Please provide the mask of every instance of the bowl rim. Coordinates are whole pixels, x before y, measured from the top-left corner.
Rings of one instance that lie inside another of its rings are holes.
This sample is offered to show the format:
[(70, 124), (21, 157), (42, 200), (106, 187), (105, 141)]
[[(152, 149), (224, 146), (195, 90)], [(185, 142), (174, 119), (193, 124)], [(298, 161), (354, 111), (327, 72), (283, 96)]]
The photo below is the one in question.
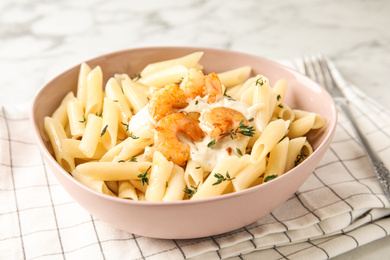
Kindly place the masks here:
[[(34, 113), (38, 99), (49, 85), (58, 78), (78, 68), (81, 63), (78, 63), (56, 75), (46, 82), (36, 93), (31, 104), (29, 112), (30, 119), (30, 123), (33, 129), (33, 134), (44, 157), (49, 160), (62, 175), (80, 188), (92, 193), (98, 196), (102, 199), (111, 201), (117, 203), (137, 206), (148, 207), (164, 206), (165, 207), (177, 205), (190, 205), (202, 203), (207, 203), (227, 200), (233, 197), (240, 197), (255, 192), (259, 189), (265, 189), (261, 187), (266, 187), (279, 180), (285, 178), (293, 172), (298, 171), (311, 161), (305, 160), (297, 166), (271, 181), (236, 192), (195, 200), (191, 200), (169, 201), (165, 202), (159, 201), (136, 201), (115, 197), (98, 192), (86, 186), (78, 181), (62, 168), (54, 158), (45, 145), (41, 136), (38, 131), (38, 127), (35, 123), (36, 118)], [(253, 59), (255, 58), (273, 65), (289, 72), (296, 76), (304, 78), (321, 89), (323, 93), (330, 101), (330, 107), (332, 114), (331, 120), (326, 121), (330, 128), (323, 140), (310, 156), (318, 154), (322, 149), (326, 149), (324, 146), (332, 141), (337, 126), (338, 116), (336, 106), (334, 101), (326, 89), (310, 78), (296, 70), (285, 65), (261, 56), (233, 50), (205, 47), (181, 46), (149, 46), (141, 47), (129, 48), (103, 54), (90, 58), (82, 62), (88, 63), (97, 61), (100, 59), (108, 59), (113, 56), (117, 56), (121, 53), (157, 50), (172, 50), (177, 49), (192, 52), (198, 51), (211, 52), (224, 52), (247, 57)]]

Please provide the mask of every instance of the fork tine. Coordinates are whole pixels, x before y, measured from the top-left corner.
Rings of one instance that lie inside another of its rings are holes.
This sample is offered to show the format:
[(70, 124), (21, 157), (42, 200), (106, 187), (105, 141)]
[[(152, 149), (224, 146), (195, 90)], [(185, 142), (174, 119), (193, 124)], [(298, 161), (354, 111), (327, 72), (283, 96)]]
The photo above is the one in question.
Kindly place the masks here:
[(305, 74), (317, 82), (325, 88), (327, 89), (333, 86), (331, 85), (333, 84), (329, 84), (332, 80), (330, 72), (326, 63), (326, 61), (323, 55), (321, 54), (316, 54), (318, 55), (313, 55), (306, 57), (303, 58), (304, 67), (305, 71)]
[(306, 57), (305, 55), (303, 58), (304, 71), (305, 75), (309, 76), (311, 79), (316, 81), (316, 78), (314, 70), (312, 61), (311, 56)]
[(329, 87), (330, 88), (335, 88), (335, 81), (333, 77), (325, 57), (322, 55), (319, 56), (319, 61), (320, 67), (324, 76), (324, 81), (325, 85)]

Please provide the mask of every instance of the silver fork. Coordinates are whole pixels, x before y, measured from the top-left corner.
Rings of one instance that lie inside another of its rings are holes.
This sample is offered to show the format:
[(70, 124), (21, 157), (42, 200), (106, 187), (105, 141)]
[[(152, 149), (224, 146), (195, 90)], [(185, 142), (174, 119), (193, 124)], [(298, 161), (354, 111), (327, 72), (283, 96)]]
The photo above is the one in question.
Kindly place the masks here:
[(342, 111), (350, 121), (356, 133), (358, 138), (364, 149), (378, 177), (385, 194), (390, 201), (390, 173), (379, 156), (372, 148), (368, 141), (360, 129), (356, 121), (349, 108), (348, 102), (339, 86), (335, 80), (328, 66), (328, 63), (322, 54), (303, 58), (305, 74), (322, 85), (330, 94), (333, 98), (336, 104)]

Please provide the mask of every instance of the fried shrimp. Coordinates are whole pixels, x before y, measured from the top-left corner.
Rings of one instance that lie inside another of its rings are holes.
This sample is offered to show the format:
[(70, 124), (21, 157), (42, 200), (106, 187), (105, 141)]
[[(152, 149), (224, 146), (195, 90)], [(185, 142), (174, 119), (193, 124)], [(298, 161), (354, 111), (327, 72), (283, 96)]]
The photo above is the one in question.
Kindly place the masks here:
[(222, 86), (221, 82), (218, 77), (216, 73), (211, 73), (206, 76), (200, 71), (193, 68), (189, 70), (187, 75), (180, 84), (180, 88), (184, 91), (186, 98), (194, 98), (198, 96), (203, 97), (208, 94), (208, 103), (213, 103), (222, 99), (223, 95), (222, 90)]
[(221, 82), (216, 73), (212, 72), (205, 77), (205, 90), (208, 95), (209, 95), (208, 99), (208, 103), (213, 103), (219, 101), (223, 96), (222, 90), (222, 86)]
[(193, 141), (197, 142), (201, 140), (203, 136), (203, 131), (199, 126), (196, 120), (182, 113), (173, 113), (161, 119), (157, 124), (155, 128), (154, 145), (158, 151), (159, 151), (169, 160), (180, 166), (184, 166), (189, 158), (190, 156), (190, 145), (179, 140), (178, 136), (179, 132), (189, 139)]
[(185, 108), (187, 105), (184, 92), (178, 85), (174, 84), (169, 84), (157, 91), (153, 96), (149, 102), (148, 110), (153, 119), (157, 122), (166, 116), (174, 113), (174, 109)]
[(233, 138), (238, 138), (237, 132), (230, 132), (235, 129), (238, 130), (242, 126), (248, 126), (248, 121), (242, 113), (236, 110), (225, 107), (215, 107), (203, 113), (201, 117), (201, 122), (206, 126), (212, 130), (209, 132), (210, 138), (218, 140), (226, 136), (230, 136)]
[(198, 69), (191, 68), (188, 72), (187, 76), (184, 78), (180, 85), (180, 88), (184, 91), (186, 98), (194, 98), (197, 96), (203, 97), (204, 95), (205, 77), (203, 73), (203, 72), (196, 70)]

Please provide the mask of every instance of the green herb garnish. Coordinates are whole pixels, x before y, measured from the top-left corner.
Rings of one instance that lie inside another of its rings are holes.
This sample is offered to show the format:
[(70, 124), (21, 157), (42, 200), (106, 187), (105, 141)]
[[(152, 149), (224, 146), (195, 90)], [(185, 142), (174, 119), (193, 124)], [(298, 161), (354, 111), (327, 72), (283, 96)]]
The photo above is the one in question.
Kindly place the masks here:
[(267, 182), (271, 180), (276, 178), (278, 176), (274, 175), (269, 175), (265, 177), (263, 181), (263, 182)]
[(137, 80), (141, 79), (142, 75), (141, 77), (141, 73), (138, 73), (133, 80), (134, 81), (139, 81)]
[(207, 145), (207, 147), (211, 148), (211, 147), (215, 145), (216, 141), (216, 139), (212, 139)]
[(248, 126), (244, 124), (243, 125), (244, 119), (244, 117), (240, 122), (238, 127), (235, 129), (230, 130), (229, 132), (220, 134), (220, 136), (231, 135), (229, 136), (233, 139), (235, 135), (240, 134), (247, 136), (251, 136), (250, 137), (254, 136), (254, 134), (255, 130), (253, 126)]
[(121, 122), (122, 125), (126, 126), (126, 130), (124, 131), (128, 132), (129, 128), (129, 124), (128, 124)]
[(106, 125), (103, 129), (101, 133), (101, 137), (105, 134), (108, 127), (108, 125)]
[(263, 86), (265, 82), (264, 83), (263, 77), (259, 77), (256, 81), (255, 85)]
[(188, 193), (188, 198), (191, 198), (197, 191), (199, 184), (199, 182), (196, 187), (191, 185), (191, 188), (193, 189), (188, 188), (184, 188), (183, 192), (184, 191), (187, 195)]
[(140, 138), (136, 136), (132, 133), (130, 133), (130, 137), (133, 139), (138, 139)]
[(149, 185), (149, 181), (147, 175), (148, 172), (151, 167), (151, 165), (145, 172), (138, 175), (137, 177), (141, 179), (142, 184), (143, 186), (145, 182), (148, 186)]
[(301, 153), (299, 154), (298, 155), (295, 161), (294, 160), (294, 165), (297, 166), (300, 162), (304, 160), (307, 155), (305, 154), (304, 150), (301, 150)]
[(211, 185), (214, 185), (212, 186), (217, 185), (223, 182), (224, 181), (230, 181), (234, 179), (236, 177), (232, 178), (231, 178), (228, 172), (226, 172), (226, 177), (219, 173), (214, 174), (214, 177), (217, 178), (217, 181)]
[(82, 123), (86, 123), (86, 119), (84, 115), (83, 116), (83, 120), (78, 122)]

